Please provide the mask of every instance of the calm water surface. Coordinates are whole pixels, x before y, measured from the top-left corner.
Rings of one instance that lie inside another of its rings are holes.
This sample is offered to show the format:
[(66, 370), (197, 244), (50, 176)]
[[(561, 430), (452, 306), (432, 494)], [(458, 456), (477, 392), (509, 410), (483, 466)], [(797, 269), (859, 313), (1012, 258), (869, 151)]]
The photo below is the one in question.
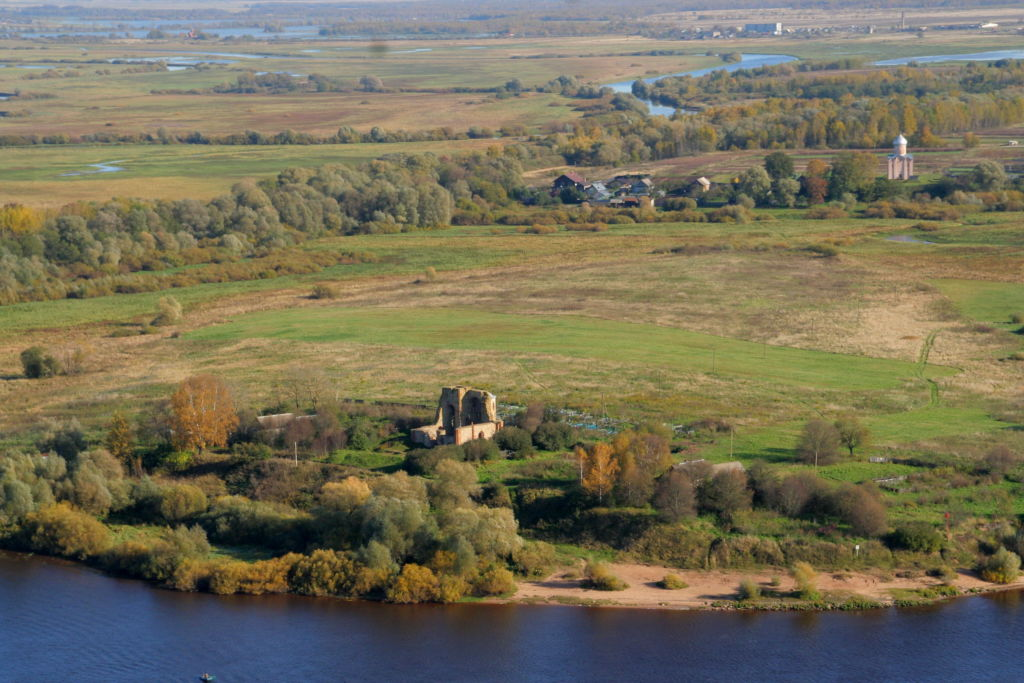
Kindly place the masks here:
[(161, 591), (141, 582), (113, 579), (87, 569), (44, 558), (0, 553), (0, 681), (192, 681), (205, 670), (216, 674), (218, 681), (585, 681), (738, 680), (1007, 681), (1024, 679), (1019, 650), (1024, 643), (1024, 610), (1019, 593), (965, 599), (924, 609), (839, 613), (740, 614), (526, 606), (396, 606), (288, 596), (229, 597)]
[[(690, 76), (696, 78), (717, 71), (731, 72), (742, 69), (751, 69), (796, 61), (799, 59), (790, 55), (767, 54), (742, 54), (739, 62), (731, 63), (690, 71), (678, 72), (640, 79), (647, 83), (653, 83), (664, 78), (673, 77)], [(654, 115), (672, 116), (677, 111), (674, 107), (658, 104), (650, 100), (642, 99), (641, 101), (647, 104), (649, 112)], [(617, 92), (632, 93), (632, 85), (638, 78), (604, 85)]]

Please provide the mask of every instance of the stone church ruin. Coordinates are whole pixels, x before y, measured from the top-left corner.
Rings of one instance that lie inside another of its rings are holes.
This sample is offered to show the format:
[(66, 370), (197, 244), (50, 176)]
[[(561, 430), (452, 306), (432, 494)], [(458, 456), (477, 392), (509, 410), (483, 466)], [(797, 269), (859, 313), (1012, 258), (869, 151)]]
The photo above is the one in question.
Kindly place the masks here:
[(453, 444), (460, 445), (476, 439), (491, 439), (505, 424), (497, 418), (496, 397), (489, 392), (462, 386), (443, 387), (439, 400), (434, 423), (412, 430), (411, 440), (416, 444), (428, 447)]

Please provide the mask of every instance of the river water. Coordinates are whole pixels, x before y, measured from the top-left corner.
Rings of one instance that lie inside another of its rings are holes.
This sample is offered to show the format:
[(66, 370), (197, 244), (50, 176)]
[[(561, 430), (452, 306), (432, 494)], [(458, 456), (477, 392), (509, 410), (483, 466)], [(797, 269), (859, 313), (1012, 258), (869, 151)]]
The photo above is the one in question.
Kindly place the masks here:
[(606, 681), (861, 680), (884, 681), (1020, 680), (1024, 674), (1018, 651), (1024, 640), (1024, 606), (1019, 593), (962, 599), (934, 607), (849, 613), (712, 613), (548, 606), (459, 605), (399, 606), (291, 596), (228, 597), (163, 591), (137, 581), (114, 579), (76, 565), (37, 557), (0, 552), (0, 681), (193, 681), (202, 672), (215, 673), (218, 683), (238, 681)]
[[(798, 60), (795, 56), (771, 54), (743, 54), (740, 61), (696, 70), (667, 74), (641, 79), (648, 84), (669, 77), (686, 76), (699, 77), (717, 71), (725, 71), (730, 72), (742, 69), (751, 69), (766, 66), (771, 66)], [(676, 111), (674, 107), (658, 104), (648, 100), (640, 100), (647, 104), (650, 114), (671, 117)], [(607, 84), (602, 87), (607, 87), (617, 92), (632, 93), (632, 85), (637, 79)]]

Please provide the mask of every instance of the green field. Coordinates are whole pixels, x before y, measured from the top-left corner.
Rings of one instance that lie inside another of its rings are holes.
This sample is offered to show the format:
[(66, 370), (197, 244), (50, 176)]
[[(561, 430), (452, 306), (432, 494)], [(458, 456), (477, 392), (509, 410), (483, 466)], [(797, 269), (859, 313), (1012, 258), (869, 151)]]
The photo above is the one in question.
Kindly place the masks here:
[[(115, 196), (169, 199), (185, 197), (210, 198), (228, 191), (234, 183), (246, 178), (271, 177), (291, 166), (315, 167), (331, 164), (357, 164), (388, 154), (414, 153), (455, 154), (483, 149), (494, 140), (461, 140), (455, 141), (375, 144), (258, 146), (176, 145), (71, 145), (10, 148), (3, 150), (5, 165), (0, 171), (0, 203), (15, 202), (33, 205), (61, 205), (78, 199), (101, 200)], [(124, 170), (111, 173), (94, 173), (93, 164), (111, 164)]]
[(949, 297), (964, 315), (982, 322), (998, 324), (1016, 329), (1017, 325), (1010, 324), (1010, 316), (1016, 314), (1024, 314), (1024, 284), (974, 280), (941, 279), (932, 281), (945, 296)]
[[(257, 338), (288, 339), (317, 343), (338, 342), (440, 349), (486, 350), (510, 353), (555, 354), (580, 360), (594, 359), (646, 366), (655, 372), (712, 373), (734, 378), (782, 384), (857, 391), (893, 388), (914, 376), (915, 365), (896, 361), (775, 347), (670, 328), (567, 316), (554, 317), (502, 315), (467, 309), (354, 309), (333, 307), (247, 315), (233, 322), (190, 333), (190, 340), (218, 342)], [(929, 374), (939, 377), (955, 373), (951, 368), (929, 368)]]

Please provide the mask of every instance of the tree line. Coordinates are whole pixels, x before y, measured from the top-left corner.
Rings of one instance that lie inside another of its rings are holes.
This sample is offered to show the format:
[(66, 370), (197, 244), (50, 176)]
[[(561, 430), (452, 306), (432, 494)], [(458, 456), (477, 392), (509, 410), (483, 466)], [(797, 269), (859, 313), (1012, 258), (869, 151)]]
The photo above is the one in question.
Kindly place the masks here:
[[(520, 159), (526, 148), (516, 147), (458, 158), (399, 155), (368, 162), (357, 167), (327, 166), (316, 169), (287, 169), (271, 180), (238, 182), (229, 193), (208, 201), (115, 199), (104, 202), (78, 202), (52, 212), (14, 204), (0, 208), (0, 304), (70, 297), (77, 298), (120, 292), (144, 291), (197, 283), (274, 276), (291, 272), (314, 272), (328, 265), (373, 261), (373, 255), (352, 253), (312, 254), (295, 247), (307, 239), (331, 235), (404, 231), (450, 224), (455, 210), (474, 212), (511, 202), (509, 190), (522, 186)], [(166, 269), (206, 264), (202, 269), (163, 274)]]

